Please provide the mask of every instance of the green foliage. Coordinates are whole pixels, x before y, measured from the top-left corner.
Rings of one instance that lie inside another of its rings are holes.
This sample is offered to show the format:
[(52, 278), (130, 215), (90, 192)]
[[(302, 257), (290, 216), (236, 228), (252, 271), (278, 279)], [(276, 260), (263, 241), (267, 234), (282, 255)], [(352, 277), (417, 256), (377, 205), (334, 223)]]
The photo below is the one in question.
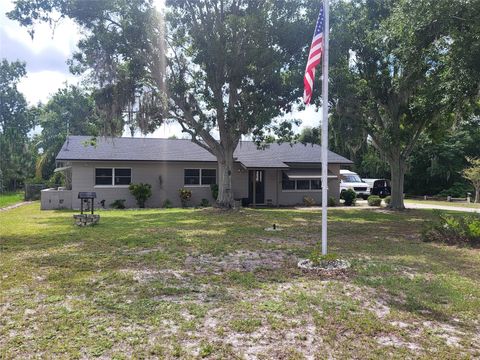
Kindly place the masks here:
[(173, 204), (172, 203), (169, 199), (165, 199), (165, 200), (162, 205), (163, 208), (173, 208)]
[[(469, 166), (467, 158), (471, 158), (480, 157), (480, 118), (476, 117), (471, 117), (462, 120), (451, 129), (443, 134), (435, 136), (422, 136), (413, 151), (409, 162), (408, 171), (405, 178), (405, 185), (406, 193), (414, 195), (433, 195), (441, 193), (442, 196), (452, 195), (456, 197), (459, 196), (465, 197), (466, 192), (472, 192), (473, 189), (466, 190), (468, 186), (468, 181), (462, 177), (462, 170)], [(448, 194), (442, 191), (449, 189), (459, 195)], [(461, 190), (463, 186), (466, 191)]]
[(458, 216), (448, 215), (444, 215), (438, 212), (435, 219), (428, 222), (425, 226), (422, 232), (422, 240), (428, 242), (439, 242), (451, 245), (461, 245), (480, 246), (480, 215), (476, 214)]
[(303, 199), (303, 204), (306, 206), (312, 206), (316, 205), (316, 202), (314, 198), (309, 196), (304, 196)]
[(140, 184), (131, 184), (129, 185), (129, 189), (131, 193), (135, 198), (139, 207), (144, 209), (146, 200), (152, 195), (151, 186), (150, 184), (138, 183)]
[(116, 200), (110, 204), (110, 207), (114, 209), (124, 209), (126, 208), (125, 204), (126, 200), (124, 199), (118, 199)]
[(182, 188), (178, 190), (180, 199), (181, 201), (182, 207), (186, 207), (192, 196), (192, 192), (190, 189)]
[(208, 199), (204, 198), (202, 198), (200, 203), (200, 207), (209, 207), (210, 205), (210, 203)]
[[(302, 0), (278, 1), (273, 0), (245, 2), (199, 0), (195, 1), (169, 0), (167, 16), (160, 15), (149, 0), (87, 2), (83, 0), (71, 0), (67, 5), (61, 1), (40, 0), (35, 2), (19, 1), (8, 16), (28, 28), (32, 35), (36, 24), (42, 22), (53, 23), (63, 18), (69, 18), (82, 27), (82, 37), (71, 62), (71, 70), (75, 73), (86, 73), (96, 87), (95, 102), (109, 132), (121, 131), (126, 125), (133, 131), (138, 128), (145, 133), (152, 132), (167, 119), (173, 119), (181, 123), (183, 131), (191, 136), (193, 141), (209, 150), (228, 167), (226, 173), (231, 174), (233, 161), (233, 153), (243, 135), (250, 134), (259, 142), (269, 137), (271, 131), (283, 138), (293, 138), (292, 121), (272, 122), (278, 116), (289, 110), (302, 93), (301, 81), (305, 65), (306, 43), (311, 37), (311, 26), (305, 25), (306, 15), (313, 24), (315, 16), (310, 5)], [(232, 176), (228, 175), (219, 189), (224, 206), (232, 205), (233, 199), (229, 191)], [(220, 139), (216, 139), (210, 132), (217, 127)]]
[(473, 189), (470, 185), (463, 182), (455, 182), (450, 188), (442, 190), (442, 191), (437, 194), (438, 197), (443, 197), (445, 198), (449, 196), (460, 198), (460, 197), (465, 198), (467, 195), (467, 193), (472, 193)]
[(387, 196), (383, 199), (386, 205), (389, 206), (391, 202), (391, 196)]
[(328, 200), (328, 207), (333, 207), (337, 206), (337, 202), (336, 198), (332, 197), (329, 197)]
[(211, 184), (210, 187), (212, 195), (212, 196), (216, 201), (218, 197), (218, 193), (219, 189), (218, 184)]
[(11, 62), (4, 59), (0, 62), (0, 154), (1, 158), (0, 165), (0, 189), (15, 190), (25, 179), (33, 174), (34, 154), (28, 134), (35, 124), (34, 112), (28, 109), (26, 99), (19, 91), (17, 86), (21, 79), (26, 75), (25, 64), (19, 61)]
[(373, 195), (372, 195), (368, 197), (367, 201), (369, 206), (380, 206), (382, 201), (382, 200), (379, 196)]
[(475, 202), (478, 203), (480, 202), (480, 158), (474, 159), (472, 158), (468, 159), (470, 165), (468, 168), (464, 169), (462, 173), (465, 178), (472, 183), (475, 188), (475, 192), (476, 194), (475, 198)]
[[(461, 109), (478, 95), (479, 70), (477, 64), (473, 70), (462, 61), (466, 58), (472, 59), (470, 51), (478, 53), (477, 45), (462, 50), (452, 38), (468, 39), (474, 43), (478, 44), (478, 9), (473, 2), (454, 3), (447, 1), (428, 0), (424, 1), (402, 0), (375, 1), (343, 0), (332, 4), (331, 74), (332, 78), (331, 98), (335, 104), (331, 130), (342, 140), (351, 138), (345, 130), (358, 128), (353, 138), (358, 141), (352, 144), (352, 148), (360, 149), (368, 137), (390, 165), (392, 185), (392, 208), (403, 208), (403, 190), (402, 185), (407, 162), (419, 137), (424, 133), (440, 134), (450, 127), (454, 120), (453, 111)], [(462, 68), (471, 75), (472, 79), (463, 79)], [(469, 36), (462, 35), (460, 29), (468, 27)], [(458, 68), (458, 77), (452, 77), (452, 68)]]
[(345, 200), (344, 201), (344, 205), (347, 206), (354, 206), (356, 202), (357, 196), (356, 192), (352, 189), (345, 189), (347, 190), (342, 190), (341, 195), (341, 199)]
[[(42, 153), (37, 157), (36, 168), (36, 176), (45, 178), (49, 178), (55, 168), (55, 158), (65, 141), (68, 134), (73, 135), (88, 135), (95, 136), (100, 134), (102, 126), (101, 121), (95, 111), (95, 103), (93, 97), (83, 89), (75, 86), (67, 86), (57, 91), (44, 106), (39, 107), (38, 112), (39, 125), (42, 129), (41, 133), (35, 137), (36, 148)], [(113, 135), (119, 135), (122, 134), (118, 132)]]

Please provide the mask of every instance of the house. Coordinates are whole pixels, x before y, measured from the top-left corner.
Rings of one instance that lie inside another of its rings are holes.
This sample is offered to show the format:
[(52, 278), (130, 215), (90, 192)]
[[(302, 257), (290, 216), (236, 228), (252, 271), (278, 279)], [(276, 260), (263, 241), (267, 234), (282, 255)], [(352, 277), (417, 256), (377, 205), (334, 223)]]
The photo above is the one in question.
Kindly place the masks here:
[[(207, 151), (189, 140), (148, 138), (98, 138), (95, 146), (89, 145), (90, 136), (69, 136), (57, 156), (57, 171), (63, 171), (68, 181), (66, 188), (43, 190), (41, 203), (42, 209), (72, 208), (76, 209), (80, 208), (80, 200), (76, 198), (79, 192), (96, 192), (96, 206), (108, 206), (117, 199), (125, 199), (126, 207), (136, 207), (136, 201), (127, 188), (130, 183), (148, 183), (152, 185), (152, 196), (146, 202), (146, 207), (161, 207), (167, 198), (176, 206), (180, 206), (179, 189), (184, 187), (192, 190), (191, 205), (198, 205), (203, 198), (213, 203), (210, 185), (217, 183), (217, 162), (215, 157)], [(265, 149), (258, 149), (255, 143), (248, 141), (241, 141), (234, 154), (234, 165), (232, 183), (234, 198), (242, 201), (244, 205), (289, 206), (303, 203), (303, 197), (308, 196), (321, 204), (321, 147), (317, 145), (289, 144), (272, 144)], [(329, 151), (329, 196), (339, 200), (339, 166), (351, 164), (351, 160)]]

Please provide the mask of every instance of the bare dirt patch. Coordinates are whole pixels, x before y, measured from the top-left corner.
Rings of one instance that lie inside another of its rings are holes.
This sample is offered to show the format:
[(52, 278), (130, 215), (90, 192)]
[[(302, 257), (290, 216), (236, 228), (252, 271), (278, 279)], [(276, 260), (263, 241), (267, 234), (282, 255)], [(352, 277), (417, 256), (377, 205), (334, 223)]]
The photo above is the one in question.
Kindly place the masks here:
[(253, 271), (259, 269), (275, 269), (295, 266), (297, 259), (296, 257), (279, 250), (257, 252), (257, 251), (242, 250), (220, 256), (215, 256), (208, 254), (190, 255), (185, 259), (185, 267), (199, 273), (207, 272), (220, 273), (227, 271)]

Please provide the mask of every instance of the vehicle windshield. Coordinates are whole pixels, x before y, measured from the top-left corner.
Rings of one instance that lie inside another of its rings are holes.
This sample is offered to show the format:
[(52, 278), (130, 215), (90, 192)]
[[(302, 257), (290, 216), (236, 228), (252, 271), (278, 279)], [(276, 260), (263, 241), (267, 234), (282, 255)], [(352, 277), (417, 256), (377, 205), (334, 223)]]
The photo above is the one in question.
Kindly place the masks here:
[(361, 178), (357, 175), (343, 175), (343, 178), (345, 182), (354, 183), (360, 183), (362, 182)]

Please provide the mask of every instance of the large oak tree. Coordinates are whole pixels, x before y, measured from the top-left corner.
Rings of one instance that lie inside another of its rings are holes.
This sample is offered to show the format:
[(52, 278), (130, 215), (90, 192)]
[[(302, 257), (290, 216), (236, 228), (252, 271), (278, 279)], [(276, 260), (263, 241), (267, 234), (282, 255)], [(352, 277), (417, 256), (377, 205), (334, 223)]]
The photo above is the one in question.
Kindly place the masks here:
[(305, 54), (311, 34), (311, 27), (304, 24), (314, 22), (315, 11), (302, 0), (167, 0), (166, 16), (157, 12), (148, 0), (111, 0), (99, 1), (77, 0), (41, 0), (34, 2), (18, 0), (15, 9), (8, 15), (33, 31), (36, 22), (51, 21), (58, 16), (71, 18), (81, 27), (83, 36), (71, 63), (73, 72), (88, 73), (97, 89), (96, 102), (113, 133), (127, 124), (131, 127), (137, 126), (145, 132), (152, 131), (166, 121), (177, 121), (196, 143), (217, 157), (219, 170), (219, 206), (229, 207), (233, 205), (232, 178), (233, 154), (242, 136), (248, 134), (260, 141), (266, 130), (276, 129), (282, 135), (289, 135), (292, 129), (286, 122), (272, 127), (272, 120), (289, 109), (293, 101), (301, 95), (300, 86)]
[[(406, 163), (422, 133), (442, 131), (451, 126), (455, 116), (463, 112), (478, 94), (479, 85), (478, 66), (472, 64), (479, 46), (479, 7), (469, 0), (454, 2), (443, 1), (385, 0), (340, 1), (332, 8), (332, 100), (334, 112), (334, 119), (362, 124), (373, 144), (386, 159), (391, 168), (392, 192), (391, 208), (404, 209), (403, 194)], [(470, 41), (470, 47), (465, 46)]]

